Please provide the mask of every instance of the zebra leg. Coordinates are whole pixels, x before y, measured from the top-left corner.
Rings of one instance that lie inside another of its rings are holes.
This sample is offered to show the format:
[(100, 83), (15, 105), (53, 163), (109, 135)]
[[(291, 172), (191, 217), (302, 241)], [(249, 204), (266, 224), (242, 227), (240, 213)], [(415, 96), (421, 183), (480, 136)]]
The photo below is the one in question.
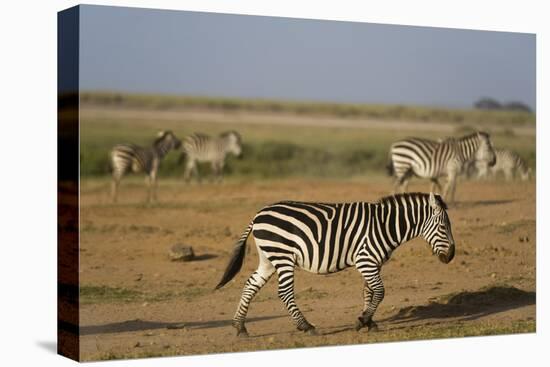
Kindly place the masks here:
[(369, 283), (365, 280), (364, 284), (363, 293), (364, 301), (363, 312), (365, 312), (372, 300), (373, 291), (372, 290), (368, 284)]
[(152, 197), (153, 201), (157, 202), (158, 200), (157, 194), (158, 186), (158, 182), (156, 173), (157, 172), (153, 173), (151, 177), (152, 183)]
[(445, 188), (443, 197), (449, 203), (453, 203), (454, 199), (454, 192), (456, 188), (456, 177), (454, 174), (450, 174), (447, 181)]
[(218, 163), (217, 181), (219, 183), (221, 183), (223, 181), (223, 177), (224, 161), (222, 161)]
[(249, 336), (245, 325), (245, 321), (250, 303), (258, 292), (267, 282), (275, 271), (274, 267), (262, 251), (258, 249), (260, 263), (257, 269), (249, 278), (245, 284), (239, 305), (233, 319), (232, 326), (237, 329), (237, 336)]
[(382, 301), (385, 295), (385, 291), (380, 274), (380, 266), (372, 259), (365, 256), (361, 256), (356, 263), (356, 267), (363, 276), (365, 280), (364, 295), (365, 299), (365, 303), (363, 311), (356, 324), (356, 330), (359, 330), (366, 326), (368, 330), (376, 331), (378, 329), (377, 325), (373, 320), (373, 316), (376, 311), (378, 306)]
[(146, 177), (147, 193), (147, 200), (146, 198), (147, 203), (151, 203), (152, 199), (152, 177), (151, 175), (147, 175)]
[(310, 324), (299, 309), (295, 302), (294, 291), (294, 263), (289, 261), (288, 264), (277, 263), (276, 269), (278, 274), (279, 288), (278, 293), (279, 297), (285, 305), (289, 314), (295, 323), (298, 330), (306, 332), (312, 335), (316, 334), (314, 325)]
[(118, 199), (118, 189), (120, 182), (120, 177), (116, 176), (113, 176), (113, 178), (111, 186), (111, 194), (113, 203), (116, 203)]
[(513, 174), (512, 169), (508, 168), (504, 170), (505, 180), (507, 181), (511, 181), (513, 177)]
[(399, 192), (403, 193), (407, 192), (409, 182), (413, 174), (412, 168), (409, 167), (406, 171), (402, 171), (396, 172), (396, 180), (394, 186), (394, 191), (393, 193), (395, 194)]
[(212, 173), (211, 180), (209, 181), (219, 183), (220, 173), (220, 169), (219, 162), (218, 162), (214, 160), (214, 161), (211, 162)]
[(192, 173), (194, 173), (198, 174), (198, 172), (196, 168), (196, 163), (194, 159), (188, 158), (185, 169), (184, 174), (184, 180), (187, 182), (189, 182), (191, 178)]
[[(438, 179), (439, 178), (432, 178), (430, 179), (431, 183), (431, 186), (430, 191), (432, 192), (436, 192), (440, 193), (443, 191), (442, 188), (442, 187)], [(437, 191), (434, 190), (437, 188)]]

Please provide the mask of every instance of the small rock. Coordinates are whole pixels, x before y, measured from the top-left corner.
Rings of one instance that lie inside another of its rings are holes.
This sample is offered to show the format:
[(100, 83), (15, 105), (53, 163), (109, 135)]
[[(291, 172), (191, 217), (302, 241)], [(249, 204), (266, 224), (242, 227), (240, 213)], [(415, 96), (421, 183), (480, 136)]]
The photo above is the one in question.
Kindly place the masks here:
[(493, 272), (492, 274), (491, 272), (491, 276), (492, 278), (496, 278), (497, 274)]
[(135, 343), (134, 348), (138, 348), (142, 346), (142, 345), (139, 341)]
[(143, 274), (139, 273), (141, 274), (138, 274), (135, 280), (136, 281), (141, 281), (143, 277)]
[(171, 247), (169, 251), (169, 255), (173, 262), (174, 261), (192, 261), (195, 257), (195, 255), (193, 250), (191, 246), (186, 246), (180, 243), (177, 243)]

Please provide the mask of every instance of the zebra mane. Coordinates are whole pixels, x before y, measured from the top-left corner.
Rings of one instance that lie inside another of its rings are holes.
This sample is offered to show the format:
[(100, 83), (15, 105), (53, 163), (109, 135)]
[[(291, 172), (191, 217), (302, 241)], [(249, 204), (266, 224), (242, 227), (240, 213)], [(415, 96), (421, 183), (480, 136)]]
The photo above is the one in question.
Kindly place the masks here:
[(490, 134), (484, 131), (476, 131), (472, 133), (461, 137), (460, 136), (459, 140), (466, 140), (474, 138), (480, 135), (486, 138), (490, 138)]
[[(412, 192), (410, 193), (403, 193), (391, 195), (386, 196), (379, 199), (375, 204), (390, 204), (397, 200), (401, 198), (409, 199), (410, 198), (414, 198), (420, 196), (420, 197), (429, 198), (429, 194), (420, 192)], [(434, 196), (440, 207), (446, 210), (449, 209), (447, 205), (439, 194), (435, 194)]]
[(231, 135), (234, 135), (237, 139), (238, 142), (241, 142), (242, 139), (240, 134), (236, 131), (234, 130), (231, 130), (223, 132), (220, 135), (220, 137), (225, 138)]

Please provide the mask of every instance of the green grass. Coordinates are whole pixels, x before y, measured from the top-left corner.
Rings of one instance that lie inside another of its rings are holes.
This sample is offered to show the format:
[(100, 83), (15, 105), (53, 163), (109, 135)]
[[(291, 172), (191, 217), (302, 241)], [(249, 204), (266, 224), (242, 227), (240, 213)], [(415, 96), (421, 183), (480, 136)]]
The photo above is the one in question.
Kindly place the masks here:
[(80, 302), (83, 304), (108, 303), (120, 303), (143, 302), (161, 302), (176, 299), (183, 299), (188, 302), (208, 294), (212, 291), (210, 288), (192, 287), (186, 287), (177, 292), (172, 291), (168, 291), (153, 293), (146, 293), (136, 290), (117, 287), (89, 285), (82, 285), (80, 288)]
[(85, 304), (100, 303), (122, 303), (138, 301), (142, 299), (142, 293), (138, 291), (123, 288), (103, 286), (84, 285), (80, 287), (80, 302)]
[[(203, 121), (168, 121), (142, 118), (130, 121), (123, 118), (97, 116), (92, 113), (88, 116), (85, 112), (81, 114), (81, 147), (80, 168), (82, 177), (106, 176), (110, 173), (108, 153), (114, 144), (128, 142), (146, 146), (151, 144), (157, 132), (162, 129), (172, 129), (180, 139), (196, 131), (216, 135), (230, 128), (239, 131), (243, 137), (243, 158), (228, 157), (225, 173), (227, 178), (261, 178), (270, 179), (296, 176), (337, 178), (361, 176), (373, 173), (385, 173), (389, 146), (396, 140), (411, 136), (419, 136), (436, 139), (441, 137), (441, 133), (428, 130), (409, 129), (395, 130), (379, 128), (366, 129), (362, 128), (315, 127), (294, 125), (285, 126), (264, 124), (252, 125), (240, 122), (237, 117), (232, 123), (230, 115), (227, 123)], [(515, 136), (508, 130), (500, 128), (493, 128), (492, 137), (495, 146), (508, 148), (516, 151), (525, 158), (530, 166), (534, 168), (536, 156), (534, 136)], [(170, 152), (161, 163), (160, 176), (182, 177), (184, 167), (178, 163), (179, 152)], [(465, 135), (472, 129), (470, 124), (456, 130), (455, 136)], [(209, 174), (210, 168), (207, 164), (199, 167), (203, 177)]]

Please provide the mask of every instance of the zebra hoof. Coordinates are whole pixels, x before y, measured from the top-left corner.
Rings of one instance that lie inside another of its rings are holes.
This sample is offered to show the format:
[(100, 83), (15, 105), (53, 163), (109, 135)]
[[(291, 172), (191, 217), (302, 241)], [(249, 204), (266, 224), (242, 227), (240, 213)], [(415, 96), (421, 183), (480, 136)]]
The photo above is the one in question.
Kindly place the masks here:
[(243, 323), (238, 322), (234, 322), (232, 326), (237, 330), (237, 332), (236, 336), (244, 338), (248, 337), (249, 335), (247, 330)]
[(306, 333), (306, 334), (310, 336), (318, 336), (319, 334), (315, 328), (314, 327), (304, 332)]
[(246, 329), (244, 328), (243, 328), (237, 331), (237, 337), (244, 338), (248, 338), (249, 336), (249, 335)]
[(306, 321), (305, 323), (298, 326), (298, 330), (302, 331), (311, 335), (312, 335), (311, 332), (315, 332), (315, 326), (314, 326), (310, 324)]
[(375, 322), (371, 320), (370, 324), (368, 325), (367, 326), (367, 331), (370, 332), (375, 332), (379, 330), (378, 327), (378, 326)]
[(364, 326), (365, 328), (365, 325), (361, 319), (358, 319), (355, 324), (355, 329), (356, 331), (360, 331)]

